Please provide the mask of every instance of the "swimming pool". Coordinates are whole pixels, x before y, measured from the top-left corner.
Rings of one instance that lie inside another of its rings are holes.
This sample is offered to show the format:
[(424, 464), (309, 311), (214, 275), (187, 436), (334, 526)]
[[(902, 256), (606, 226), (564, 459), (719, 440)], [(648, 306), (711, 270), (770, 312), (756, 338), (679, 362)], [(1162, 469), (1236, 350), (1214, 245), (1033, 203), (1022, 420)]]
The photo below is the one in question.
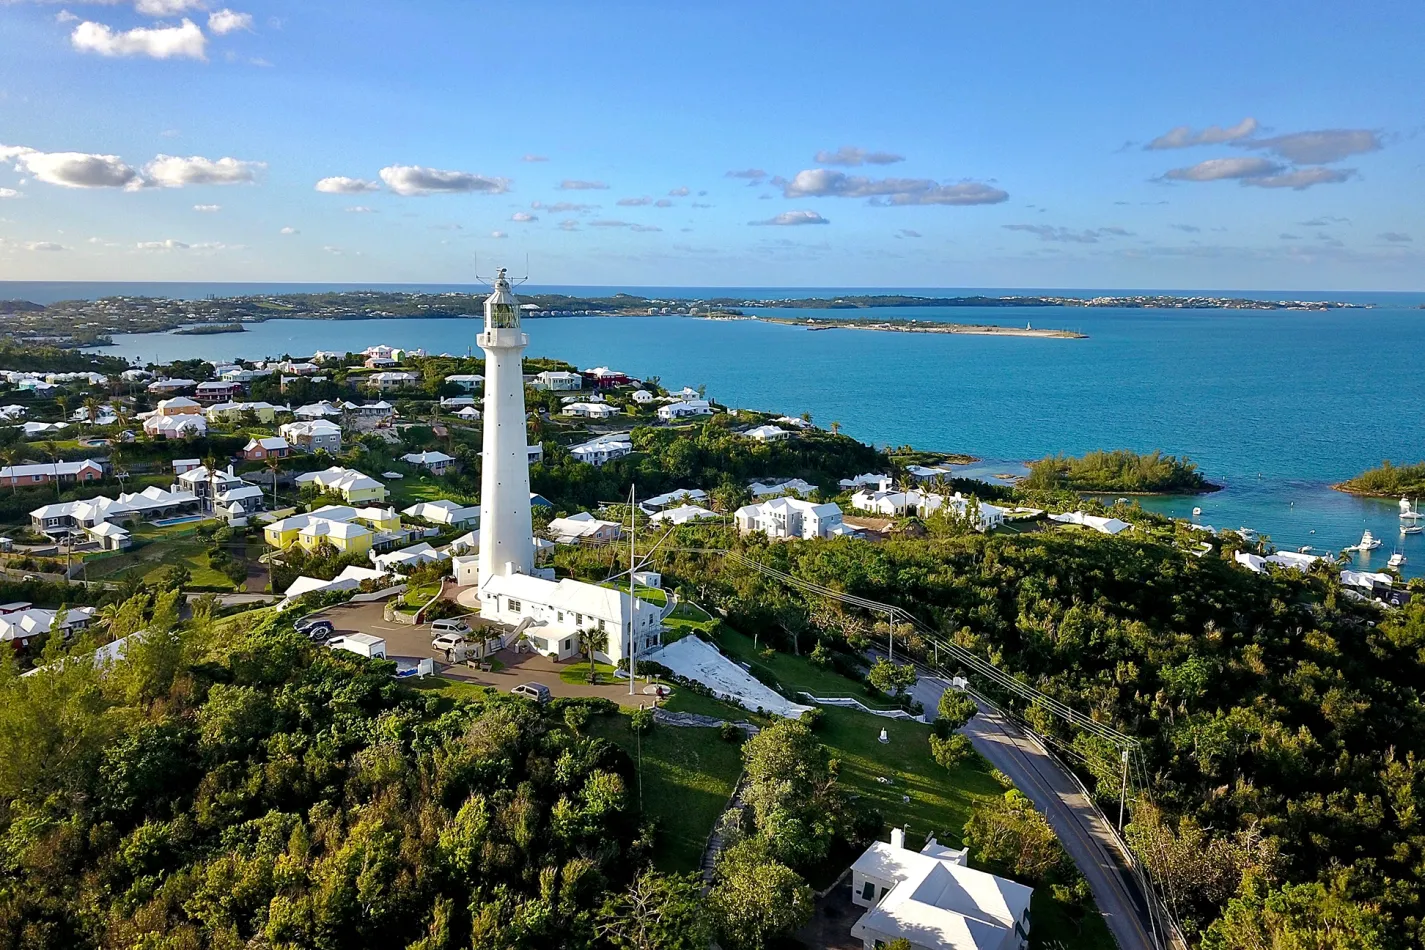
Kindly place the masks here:
[(189, 515), (185, 516), (158, 520), (151, 523), (156, 526), (164, 527), (196, 522), (205, 520), (205, 516), (201, 515)]

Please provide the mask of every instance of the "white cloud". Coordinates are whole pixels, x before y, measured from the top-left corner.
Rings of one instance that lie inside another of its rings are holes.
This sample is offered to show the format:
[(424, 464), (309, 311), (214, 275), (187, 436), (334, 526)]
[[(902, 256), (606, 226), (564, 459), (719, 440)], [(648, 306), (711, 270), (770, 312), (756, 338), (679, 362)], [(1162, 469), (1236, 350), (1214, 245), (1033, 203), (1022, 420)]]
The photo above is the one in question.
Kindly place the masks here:
[(1039, 237), (1041, 241), (1064, 243), (1098, 243), (1101, 237), (1116, 236), (1130, 236), (1129, 232), (1121, 228), (1113, 227), (1079, 230), (1043, 225), (1019, 224), (1001, 225), (1004, 229), (1031, 233)]
[(337, 176), (320, 179), (315, 186), (315, 190), (325, 193), (334, 194), (354, 194), (374, 192), (381, 190), (381, 186), (378, 182), (357, 178)]
[(377, 213), (376, 210), (368, 206), (357, 205), (359, 206), (351, 206), (344, 209), (346, 212), (364, 214), (373, 213)]
[(1319, 167), (1311, 168), (1294, 169), (1278, 174), (1242, 178), (1241, 184), (1249, 186), (1268, 188), (1290, 188), (1296, 190), (1303, 190), (1318, 184), (1343, 183), (1355, 176), (1355, 169), (1334, 169)]
[(547, 162), (549, 160), (546, 156), (534, 154), (527, 154), (522, 157), (522, 161), (529, 163)]
[(22, 197), (22, 195), (18, 190), (7, 188), (0, 188), (0, 200), (5, 199), (12, 199)]
[(93, 53), (109, 57), (143, 56), (157, 59), (186, 58), (205, 60), (206, 37), (196, 24), (185, 18), (179, 26), (171, 27), (137, 28), (123, 32), (117, 32), (105, 25), (89, 21), (78, 24), (71, 36), (71, 44), (77, 51)]
[(238, 12), (225, 8), (209, 14), (208, 27), (215, 35), (223, 35), (240, 30), (252, 31), (253, 27), (253, 18), (251, 14)]
[(691, 193), (689, 188), (685, 185), (669, 190), (668, 195), (671, 197), (686, 197)]
[(1176, 181), (1193, 181), (1198, 182), (1231, 179), (1241, 179), (1274, 174), (1283, 170), (1281, 165), (1269, 159), (1257, 157), (1245, 157), (1243, 158), (1223, 158), (1206, 160), (1195, 165), (1170, 170), (1163, 175), (1165, 179)]
[(62, 245), (54, 242), (44, 241), (32, 241), (22, 245), (24, 249), (28, 251), (51, 252), (63, 251), (67, 249)]
[(607, 183), (600, 181), (572, 180), (568, 179), (562, 181), (558, 187), (562, 190), (606, 190), (610, 187)]
[(916, 230), (910, 229), (901, 229), (896, 232), (895, 237), (900, 238), (921, 238), (922, 234)]
[(797, 210), (780, 213), (769, 219), (748, 222), (752, 225), (783, 226), (815, 225), (830, 224), (829, 220), (817, 212), (809, 210)]
[(865, 164), (891, 164), (904, 161), (904, 157), (897, 154), (885, 152), (869, 152), (861, 148), (850, 146), (843, 146), (834, 151), (824, 150), (816, 152), (814, 159), (817, 163), (844, 166), (859, 166)]
[(496, 239), (503, 239), (507, 237), (506, 232), (496, 230), (491, 232), (490, 237)]
[[(546, 207), (552, 213), (586, 213), (590, 211), (599, 209), (602, 206), (591, 204), (585, 204), (569, 202), (558, 202)], [(535, 203), (533, 207), (540, 207), (539, 203)]]
[(951, 184), (941, 184), (929, 179), (875, 179), (859, 176), (852, 176), (830, 169), (812, 169), (799, 172), (791, 181), (776, 180), (772, 184), (781, 184), (785, 198), (812, 197), (868, 197), (877, 205), (979, 205), (1000, 203), (1009, 199), (1007, 192), (983, 183), (970, 181)]
[(299, 230), (290, 226), (286, 226), (281, 229), (279, 233), (283, 235), (294, 235), (301, 234)]
[(566, 231), (572, 231), (579, 230), (579, 222), (574, 219), (566, 219), (559, 222), (559, 229)]
[(186, 243), (172, 239), (168, 239), (161, 241), (138, 242), (137, 249), (148, 251), (159, 251), (186, 250), (191, 247)]
[(654, 205), (659, 208), (668, 208), (673, 206), (673, 201), (667, 198), (657, 199)]
[(62, 9), (55, 15), (56, 22), (64, 24), (65, 23), (78, 22), (81, 18), (66, 9)]
[(769, 176), (764, 170), (755, 168), (729, 171), (725, 173), (724, 177), (747, 180), (751, 186), (759, 183)]
[(189, 9), (200, 9), (203, 4), (202, 0), (136, 0), (135, 7), (136, 11), (142, 14), (154, 17), (174, 16), (180, 14)]
[(521, 211), (513, 213), (510, 220), (517, 222), (533, 222), (538, 220), (537, 216)]
[(380, 170), (379, 176), (393, 192), (402, 196), (416, 196), (443, 193), (468, 193), (501, 194), (508, 190), (508, 179), (489, 177), (469, 172), (441, 170), (419, 166), (392, 165)]
[(1407, 243), (1413, 241), (1412, 235), (1401, 232), (1388, 231), (1379, 234), (1377, 237), (1382, 240), (1392, 243)]
[(1259, 126), (1256, 119), (1248, 117), (1228, 129), (1213, 125), (1196, 132), (1186, 125), (1175, 127), (1167, 133), (1157, 137), (1143, 147), (1147, 150), (1163, 150), (1232, 142), (1246, 138), (1256, 132)]
[(217, 204), (196, 204), (192, 207), (194, 211), (208, 213), (214, 213), (221, 210), (221, 206)]
[(657, 226), (637, 224), (633, 224), (629, 226), (631, 231), (640, 233), (661, 232), (662, 228)]
[(650, 197), (645, 196), (643, 197), (631, 197), (619, 199), (616, 203), (619, 206), (631, 207), (640, 206), (646, 206), (651, 204), (653, 199)]
[(1338, 161), (1353, 155), (1381, 150), (1383, 144), (1378, 134), (1370, 130), (1333, 129), (1295, 133), (1268, 138), (1234, 142), (1238, 147), (1265, 150), (1295, 164), (1317, 165)]
[(254, 182), (258, 171), (266, 167), (262, 162), (242, 161), (228, 157), (212, 160), (199, 156), (184, 157), (160, 155), (145, 166), (144, 173), (149, 182), (157, 186), (177, 188), (192, 185), (228, 185)]
[(117, 187), (133, 189), (142, 186), (140, 173), (122, 161), (118, 156), (73, 152), (61, 152), (47, 153), (28, 148), (0, 145), (0, 161), (14, 161), (19, 168), (45, 183), (74, 188), (94, 188)]

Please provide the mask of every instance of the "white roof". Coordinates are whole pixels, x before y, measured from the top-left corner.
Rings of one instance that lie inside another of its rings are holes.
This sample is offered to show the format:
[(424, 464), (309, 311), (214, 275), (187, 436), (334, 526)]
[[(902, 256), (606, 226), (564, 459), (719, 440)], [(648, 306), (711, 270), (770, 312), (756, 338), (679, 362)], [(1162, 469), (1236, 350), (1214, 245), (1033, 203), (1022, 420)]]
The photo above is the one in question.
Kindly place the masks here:
[(191, 398), (179, 396), (160, 401), (156, 407), (161, 414), (173, 409), (186, 408), (199, 408), (200, 404)]
[(1060, 514), (1051, 514), (1047, 516), (1049, 520), (1061, 523), (1085, 526), (1104, 534), (1115, 535), (1132, 528), (1132, 525), (1119, 519), (1089, 515), (1081, 511)]
[[(481, 587), (483, 593), (498, 594), (532, 604), (544, 605), (571, 612), (592, 616), (621, 623), (628, 606), (628, 593), (566, 578), (557, 582), (520, 574), (491, 576)], [(637, 598), (646, 607), (650, 605), (641, 598)]]
[(702, 507), (690, 505), (685, 505), (674, 508), (663, 510), (653, 515), (650, 520), (654, 523), (668, 523), (679, 525), (701, 520), (715, 520), (722, 517), (716, 513)]
[(244, 449), (249, 450), (259, 446), (265, 450), (271, 451), (290, 448), (285, 438), (277, 437), (265, 437), (263, 438), (255, 438), (250, 441)]
[(450, 556), (448, 553), (436, 550), (428, 542), (421, 542), (415, 545), (396, 551), (373, 555), (371, 560), (381, 568), (391, 568), (417, 565), (442, 560)]
[(747, 437), (760, 440), (775, 439), (790, 435), (787, 431), (772, 425), (762, 425), (754, 428), (750, 429), (743, 433)]
[(285, 436), (294, 437), (306, 435), (307, 436), (340, 435), (343, 429), (338, 425), (320, 418), (306, 421), (287, 423), (279, 427), (279, 431)]
[(1393, 586), (1394, 578), (1388, 574), (1377, 572), (1367, 572), (1348, 570), (1343, 570), (1340, 575), (1341, 584), (1352, 587), (1371, 588), (1378, 585), (1389, 588)]
[(800, 478), (793, 478), (781, 482), (771, 483), (765, 483), (755, 480), (749, 483), (749, 489), (755, 497), (761, 497), (783, 493), (809, 494), (817, 491), (817, 486), (811, 484)]
[(102, 471), (102, 466), (91, 458), (82, 461), (70, 462), (29, 463), (0, 468), (0, 479), (21, 478), (37, 475), (62, 476), (72, 476), (86, 470)]
[(412, 453), (402, 456), (402, 461), (415, 465), (429, 465), (455, 461), (454, 457), (439, 451), (424, 451), (420, 453)]

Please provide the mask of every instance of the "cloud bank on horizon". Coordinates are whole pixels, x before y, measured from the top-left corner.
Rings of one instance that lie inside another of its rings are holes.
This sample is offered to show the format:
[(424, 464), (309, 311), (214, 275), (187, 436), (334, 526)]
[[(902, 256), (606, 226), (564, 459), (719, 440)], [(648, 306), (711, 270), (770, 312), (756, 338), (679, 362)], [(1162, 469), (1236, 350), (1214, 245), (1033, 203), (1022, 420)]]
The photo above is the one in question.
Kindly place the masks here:
[[(721, 15), (688, 12), (682, 26), (647, 8), (601, 19), (551, 11), (541, 2), (499, 10), (500, 27), (514, 37), (540, 37), (498, 69), (470, 60), (466, 38), (488, 28), (488, 14), (424, 0), (335, 22), (318, 8), (240, 0), (0, 0), (17, 34), (15, 70), (0, 92), (8, 115), (0, 157), (0, 265), (34, 278), (462, 281), (483, 241), (496, 240), (543, 259), (551, 283), (820, 285), (1224, 287), (1409, 286), (1425, 260), (1416, 243), (1425, 154), (1410, 89), (1425, 77), (1416, 59), (1388, 59), (1425, 25), (1425, 11), (1398, 9), (1389, 30), (1339, 31), (1309, 16), (1247, 58), (1210, 64), (1170, 48), (1142, 60), (1130, 51), (1163, 28), (1152, 14), (1100, 36), (1084, 19), (1043, 1), (1030, 36), (1006, 11), (982, 10), (985, 43), (958, 50), (953, 67), (938, 70), (927, 59), (945, 11), (927, 3), (914, 36), (881, 37), (847, 23), (801, 24), (802, 33), (739, 30), (740, 0)], [(1073, 88), (1054, 65), (1064, 50), (1094, 42), (1125, 52), (1077, 64)], [(1315, 72), (1285, 90), (1269, 81), (1302, 56), (1330, 50)], [(802, 63), (813, 54), (822, 62), (894, 62), (893, 69), (822, 71), (808, 84)], [(685, 64), (741, 58), (759, 69), (721, 71), (713, 84)], [(1208, 15), (1172, 27), (1184, 50), (1210, 34)], [(1389, 76), (1350, 67), (1352, 51), (1398, 64)], [(772, 238), (770, 229), (810, 226), (817, 244)], [(1012, 75), (994, 57), (995, 37), (1017, 44)], [(1267, 16), (1207, 0), (1251, 26)], [(605, 49), (609, 63), (591, 70), (581, 54)], [(406, 42), (412, 21), (440, 27)], [(632, 28), (640, 53), (624, 52)]]

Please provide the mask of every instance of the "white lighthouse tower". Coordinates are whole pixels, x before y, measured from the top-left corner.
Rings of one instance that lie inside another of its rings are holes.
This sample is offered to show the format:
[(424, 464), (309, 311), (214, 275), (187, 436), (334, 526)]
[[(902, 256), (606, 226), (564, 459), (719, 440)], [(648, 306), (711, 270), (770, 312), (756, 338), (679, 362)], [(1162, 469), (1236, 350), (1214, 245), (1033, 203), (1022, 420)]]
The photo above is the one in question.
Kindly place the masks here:
[(486, 356), (478, 582), (482, 590), (492, 577), (516, 574), (529, 575), (534, 567), (522, 357), (529, 340), (521, 328), (519, 304), (502, 267), (498, 272), (492, 292), (485, 302), (485, 329), (476, 340)]

